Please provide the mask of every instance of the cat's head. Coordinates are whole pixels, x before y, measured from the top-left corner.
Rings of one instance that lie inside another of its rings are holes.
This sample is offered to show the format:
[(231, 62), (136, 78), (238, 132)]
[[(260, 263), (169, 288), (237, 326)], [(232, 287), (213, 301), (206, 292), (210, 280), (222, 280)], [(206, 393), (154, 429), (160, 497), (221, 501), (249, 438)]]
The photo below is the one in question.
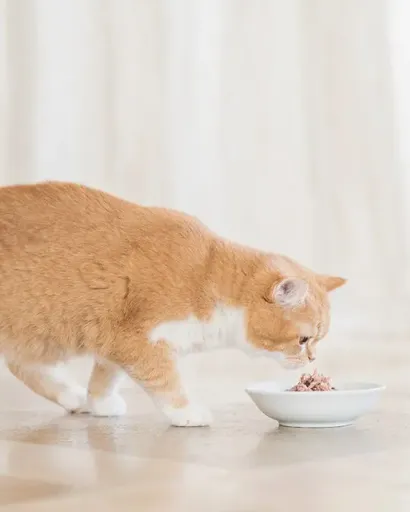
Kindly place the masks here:
[(247, 328), (248, 342), (252, 348), (266, 355), (272, 356), (280, 362), (283, 367), (291, 369), (301, 367), (315, 359), (317, 344), (327, 333), (329, 326), (329, 306), (328, 293), (346, 283), (343, 278), (318, 275), (301, 267), (291, 267), (298, 269), (289, 274), (267, 270), (258, 275), (253, 283), (252, 300), (248, 302)]

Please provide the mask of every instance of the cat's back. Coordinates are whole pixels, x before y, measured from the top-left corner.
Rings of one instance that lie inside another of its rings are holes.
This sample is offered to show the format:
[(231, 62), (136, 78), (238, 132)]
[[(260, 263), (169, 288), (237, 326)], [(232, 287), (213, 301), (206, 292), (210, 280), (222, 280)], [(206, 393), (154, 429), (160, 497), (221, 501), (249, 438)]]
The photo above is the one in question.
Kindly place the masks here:
[(157, 232), (161, 235), (168, 233), (175, 234), (180, 231), (190, 232), (205, 230), (204, 226), (196, 219), (181, 212), (157, 207), (145, 207), (122, 199), (102, 191), (73, 183), (51, 182), (46, 182), (37, 184), (0, 187), (0, 229), (3, 236), (7, 233), (7, 229), (24, 228), (22, 232), (32, 229), (47, 228), (51, 230), (55, 229), (72, 227), (83, 228), (98, 227), (98, 231), (113, 231), (122, 227), (124, 231), (140, 229), (142, 233), (150, 234)]
[(98, 190), (71, 183), (48, 182), (37, 184), (0, 187), (0, 264), (7, 259), (41, 256), (47, 261), (52, 257), (63, 256), (62, 260), (78, 259), (82, 255), (88, 259), (92, 259), (93, 255), (99, 259), (124, 256), (135, 249), (152, 257), (184, 256), (184, 249), (194, 246), (198, 249), (205, 246), (210, 234), (206, 227), (193, 217), (173, 210), (140, 206)]
[(19, 185), (4, 187), (0, 187), (0, 221), (4, 229), (7, 225), (16, 226), (22, 222), (26, 228), (34, 224), (39, 225), (45, 224), (51, 226), (52, 221), (59, 221), (62, 225), (73, 224), (82, 225), (100, 220), (105, 220), (110, 217), (116, 217), (126, 210), (132, 209), (134, 214), (143, 208), (100, 191), (72, 183), (46, 182), (32, 185)]

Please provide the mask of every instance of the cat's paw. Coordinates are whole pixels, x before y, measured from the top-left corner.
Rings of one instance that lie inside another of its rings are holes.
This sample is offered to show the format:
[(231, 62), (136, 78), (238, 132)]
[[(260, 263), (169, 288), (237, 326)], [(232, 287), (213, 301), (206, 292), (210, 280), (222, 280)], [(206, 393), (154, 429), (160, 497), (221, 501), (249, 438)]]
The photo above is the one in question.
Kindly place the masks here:
[(68, 412), (72, 414), (85, 414), (89, 412), (87, 401), (87, 393), (86, 389), (78, 386), (74, 388), (66, 389), (59, 394), (57, 400), (60, 405)]
[(103, 397), (96, 397), (88, 396), (88, 406), (90, 413), (94, 416), (100, 417), (119, 416), (126, 414), (127, 406), (125, 401), (118, 393), (114, 393)]
[(180, 408), (176, 408), (168, 406), (163, 409), (164, 414), (167, 416), (173, 426), (182, 427), (198, 427), (209, 426), (212, 422), (212, 414), (208, 409), (200, 405), (194, 404), (188, 404), (187, 406)]

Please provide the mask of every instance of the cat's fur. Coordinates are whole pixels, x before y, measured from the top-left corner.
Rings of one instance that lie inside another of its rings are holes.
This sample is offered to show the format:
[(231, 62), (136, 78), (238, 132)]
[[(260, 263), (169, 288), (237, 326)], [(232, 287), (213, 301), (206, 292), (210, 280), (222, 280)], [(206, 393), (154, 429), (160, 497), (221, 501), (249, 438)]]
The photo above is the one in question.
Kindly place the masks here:
[[(190, 401), (177, 370), (177, 354), (231, 346), (277, 356), (287, 366), (298, 366), (314, 359), (316, 343), (328, 332), (329, 310), (327, 292), (343, 284), (343, 279), (318, 275), (283, 256), (264, 253), (231, 243), (215, 235), (196, 219), (172, 210), (142, 207), (86, 187), (68, 183), (45, 183), (36, 185), (0, 187), (0, 349), (11, 372), (34, 391), (73, 412), (88, 411), (96, 415), (117, 415), (125, 412), (125, 403), (116, 391), (122, 369), (146, 389), (175, 426), (208, 425), (210, 416), (206, 409)], [(60, 364), (73, 356), (92, 353), (96, 361), (87, 391), (69, 380)]]

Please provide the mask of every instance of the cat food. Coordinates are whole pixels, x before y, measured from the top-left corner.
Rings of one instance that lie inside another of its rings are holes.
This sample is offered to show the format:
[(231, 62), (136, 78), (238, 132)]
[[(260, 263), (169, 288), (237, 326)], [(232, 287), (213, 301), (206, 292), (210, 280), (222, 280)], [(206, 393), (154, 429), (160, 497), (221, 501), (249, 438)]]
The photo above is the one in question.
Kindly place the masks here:
[(318, 373), (316, 369), (312, 374), (302, 374), (299, 381), (296, 385), (289, 389), (289, 391), (300, 392), (325, 391), (335, 390), (331, 383), (330, 378)]

